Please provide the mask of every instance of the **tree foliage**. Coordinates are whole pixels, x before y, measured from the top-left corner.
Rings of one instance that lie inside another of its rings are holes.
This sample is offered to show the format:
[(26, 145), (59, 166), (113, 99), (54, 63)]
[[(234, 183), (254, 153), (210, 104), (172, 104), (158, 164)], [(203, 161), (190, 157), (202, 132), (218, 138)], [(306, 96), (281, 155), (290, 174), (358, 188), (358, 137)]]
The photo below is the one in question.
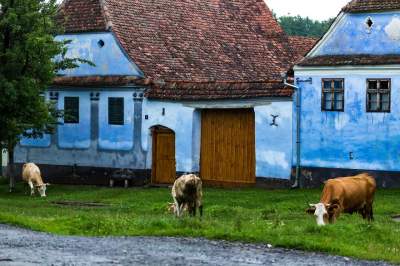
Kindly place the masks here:
[(324, 21), (313, 20), (307, 17), (306, 18), (299, 16), (283, 16), (278, 18), (278, 21), (282, 27), (288, 35), (297, 36), (316, 37), (318, 38), (323, 36), (327, 31), (332, 23), (334, 18)]
[(46, 133), (54, 131), (57, 119), (60, 114), (52, 103), (46, 101), (43, 96), (45, 91), (51, 84), (58, 70), (76, 67), (82, 60), (65, 58), (67, 42), (56, 42), (54, 36), (62, 32), (55, 21), (57, 10), (56, 0), (0, 0), (0, 145), (8, 149), (12, 158), (13, 149), (22, 136), (39, 137)]
[[(58, 70), (76, 67), (79, 59), (69, 59), (65, 58), (67, 42), (58, 42), (53, 39), (55, 35), (61, 33), (61, 30), (54, 20), (57, 10), (56, 0), (0, 0), (0, 111), (0, 140), (3, 145), (15, 145), (21, 136), (40, 137), (43, 133), (51, 132), (56, 123), (57, 113), (50, 102), (45, 101), (43, 94), (50, 85)], [(58, 60), (54, 60), (57, 56)]]

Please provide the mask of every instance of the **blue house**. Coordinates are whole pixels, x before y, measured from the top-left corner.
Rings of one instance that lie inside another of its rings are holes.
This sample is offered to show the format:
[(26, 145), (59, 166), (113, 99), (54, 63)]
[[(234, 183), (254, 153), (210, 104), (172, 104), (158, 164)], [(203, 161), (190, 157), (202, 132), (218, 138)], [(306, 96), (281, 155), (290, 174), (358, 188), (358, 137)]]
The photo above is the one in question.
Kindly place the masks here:
[(53, 182), (74, 183), (107, 184), (111, 176), (120, 169), (128, 169), (134, 183), (172, 183), (178, 173), (198, 172), (206, 183), (222, 185), (252, 185), (272, 177), (288, 184), (292, 169), (293, 89), (285, 85), (282, 76), (298, 56), (290, 46), (290, 41), (278, 24), (264, 2), (256, 0), (240, 1), (216, 1), (194, 0), (190, 1), (80, 0), (65, 0), (60, 7), (58, 20), (66, 29), (65, 34), (55, 37), (59, 40), (71, 40), (67, 56), (78, 57), (92, 61), (96, 66), (83, 65), (75, 69), (61, 72), (45, 96), (68, 114), (60, 123), (56, 134), (38, 139), (24, 139), (16, 150), (15, 161), (19, 163), (34, 162), (40, 166), (46, 179)]
[(344, 8), (325, 35), (300, 63), (295, 66), (295, 79), (301, 94), (301, 128), (300, 132), (301, 146), (301, 166), (307, 172), (306, 185), (314, 184), (328, 178), (368, 171), (378, 177), (378, 183), (384, 187), (399, 185), (400, 159), (400, 95), (398, 91), (400, 84), (400, 1), (382, 0), (353, 0)]

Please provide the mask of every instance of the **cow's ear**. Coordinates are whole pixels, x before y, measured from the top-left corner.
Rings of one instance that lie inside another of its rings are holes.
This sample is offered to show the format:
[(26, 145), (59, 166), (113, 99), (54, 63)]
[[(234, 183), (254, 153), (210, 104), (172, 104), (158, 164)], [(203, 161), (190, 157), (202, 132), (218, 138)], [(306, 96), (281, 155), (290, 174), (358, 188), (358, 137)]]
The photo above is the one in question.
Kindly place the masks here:
[(307, 213), (313, 215), (315, 212), (316, 208), (315, 207), (311, 207), (307, 209), (306, 212)]
[(339, 205), (337, 204), (332, 204), (326, 209), (328, 209), (328, 213), (332, 213), (338, 209), (339, 207)]

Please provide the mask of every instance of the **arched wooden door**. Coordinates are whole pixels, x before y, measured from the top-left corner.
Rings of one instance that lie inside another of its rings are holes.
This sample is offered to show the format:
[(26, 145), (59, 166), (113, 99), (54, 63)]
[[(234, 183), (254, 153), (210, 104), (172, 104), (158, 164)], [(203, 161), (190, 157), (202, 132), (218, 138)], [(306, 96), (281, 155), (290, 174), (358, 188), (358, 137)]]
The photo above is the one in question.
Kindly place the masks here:
[(176, 176), (175, 146), (175, 133), (171, 130), (167, 128), (161, 127), (153, 127), (152, 130), (152, 184), (171, 184), (175, 182)]

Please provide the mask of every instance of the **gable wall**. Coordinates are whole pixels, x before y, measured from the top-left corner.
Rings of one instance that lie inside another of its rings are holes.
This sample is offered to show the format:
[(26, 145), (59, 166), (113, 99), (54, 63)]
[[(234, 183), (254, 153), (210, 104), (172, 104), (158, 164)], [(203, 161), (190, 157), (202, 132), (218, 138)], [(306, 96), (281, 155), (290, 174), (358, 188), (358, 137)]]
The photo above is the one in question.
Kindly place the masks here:
[[(325, 41), (318, 46), (311, 54), (311, 56), (330, 55), (370, 54), (376, 55), (387, 54), (400, 54), (400, 11), (394, 12), (373, 13), (351, 14), (347, 13), (343, 15), (337, 25), (326, 37)], [(374, 23), (370, 31), (366, 25), (366, 20), (370, 17)]]
[[(77, 68), (58, 72), (60, 75), (75, 76), (94, 76), (117, 75), (142, 76), (144, 75), (137, 66), (132, 62), (130, 60), (121, 47), (112, 33), (107, 32), (105, 33), (88, 33), (61, 35), (56, 37), (56, 40), (69, 40), (72, 42), (67, 45), (68, 51), (65, 57), (72, 58), (79, 58), (91, 61), (96, 66), (91, 66), (87, 64), (82, 64)], [(99, 41), (104, 41), (104, 47), (99, 47)]]

